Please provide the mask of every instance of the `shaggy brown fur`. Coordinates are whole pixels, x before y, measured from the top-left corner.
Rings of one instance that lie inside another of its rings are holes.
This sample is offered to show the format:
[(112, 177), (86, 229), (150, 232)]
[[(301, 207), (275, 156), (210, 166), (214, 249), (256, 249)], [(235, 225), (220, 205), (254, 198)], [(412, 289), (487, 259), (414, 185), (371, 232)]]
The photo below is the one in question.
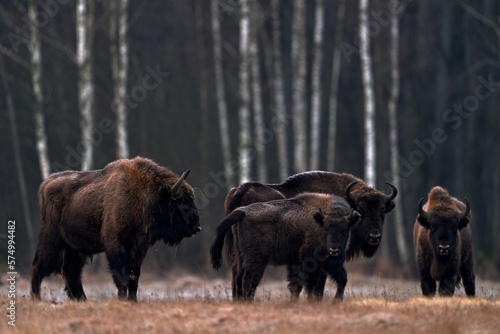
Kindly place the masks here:
[[(305, 192), (326, 193), (344, 197), (354, 209), (361, 213), (361, 221), (352, 229), (346, 255), (347, 260), (351, 260), (362, 252), (365, 257), (371, 257), (376, 253), (382, 237), (383, 224), (386, 213), (390, 212), (394, 207), (393, 199), (397, 194), (397, 189), (390, 185), (393, 189), (393, 197), (391, 198), (383, 193), (369, 186), (360, 179), (350, 174), (319, 171), (301, 173), (291, 176), (282, 183), (278, 184), (263, 184), (256, 182), (248, 182), (230, 190), (225, 200), (225, 210), (226, 216), (238, 207), (258, 202), (262, 202), (284, 198), (291, 198)], [(227, 263), (230, 267), (233, 263), (233, 234), (230, 230), (225, 239)], [(347, 185), (357, 181), (350, 189), (351, 196), (347, 196), (346, 191)], [(292, 294), (299, 288), (291, 287)], [(290, 272), (289, 277), (294, 275)], [(237, 269), (232, 267), (232, 271)]]
[(40, 226), (36, 251), (32, 267), (32, 297), (40, 299), (40, 285), (43, 278), (53, 273), (61, 273), (66, 283), (66, 289), (70, 298), (81, 300), (86, 299), (81, 282), (82, 268), (88, 258), (97, 253), (105, 251), (109, 263), (109, 267), (121, 298), (127, 297), (127, 291), (129, 299), (136, 300), (137, 288), (141, 265), (149, 247), (160, 239), (171, 245), (178, 244), (183, 238), (192, 236), (200, 230), (198, 212), (194, 204), (194, 191), (186, 181), (181, 181), (178, 175), (148, 159), (138, 157), (131, 160), (123, 159), (110, 163), (104, 169), (84, 172), (70, 171), (53, 174), (42, 183), (39, 190), (40, 218)]
[[(233, 299), (252, 300), (256, 289), (267, 265), (287, 265), (289, 270), (293, 274), (289, 279), (297, 280), (289, 283), (295, 288), (294, 297), (298, 297), (304, 284), (310, 298), (321, 299), (327, 275), (331, 276), (338, 286), (336, 298), (342, 300), (347, 277), (343, 264), (345, 260), (345, 251), (350, 227), (359, 220), (360, 216), (355, 211), (348, 217), (352, 210), (345, 200), (336, 196), (325, 194), (303, 194), (294, 198), (278, 200), (262, 203), (255, 203), (235, 210), (217, 227), (217, 236), (211, 248), (211, 259), (214, 269), (219, 269), (222, 262), (222, 250), (226, 234), (233, 228), (235, 251), (234, 259), (236, 264), (231, 267), (233, 278)], [(326, 217), (320, 210), (327, 211)]]
[(466, 294), (471, 297), (475, 296), (475, 286), (474, 263), (471, 230), (470, 225), (471, 215), (467, 199), (465, 204), (449, 195), (448, 191), (440, 187), (433, 187), (429, 193), (427, 203), (422, 207), (423, 198), (419, 204), (419, 213), (415, 222), (413, 231), (416, 260), (420, 276), (422, 293), (427, 296), (434, 296), (436, 289), (436, 281), (439, 281), (439, 294), (446, 296), (452, 295), (462, 278)]

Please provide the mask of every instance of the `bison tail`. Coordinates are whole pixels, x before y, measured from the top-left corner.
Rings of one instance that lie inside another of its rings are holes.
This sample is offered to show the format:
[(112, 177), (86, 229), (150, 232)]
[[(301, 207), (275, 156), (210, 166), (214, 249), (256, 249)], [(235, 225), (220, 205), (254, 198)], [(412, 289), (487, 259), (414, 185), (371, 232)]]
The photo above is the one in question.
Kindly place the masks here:
[(239, 210), (232, 213), (219, 224), (216, 230), (216, 238), (213, 243), (210, 249), (211, 263), (214, 269), (215, 270), (219, 270), (221, 266), (222, 262), (222, 251), (226, 234), (230, 229), (233, 225), (241, 221), (245, 216), (245, 212)]

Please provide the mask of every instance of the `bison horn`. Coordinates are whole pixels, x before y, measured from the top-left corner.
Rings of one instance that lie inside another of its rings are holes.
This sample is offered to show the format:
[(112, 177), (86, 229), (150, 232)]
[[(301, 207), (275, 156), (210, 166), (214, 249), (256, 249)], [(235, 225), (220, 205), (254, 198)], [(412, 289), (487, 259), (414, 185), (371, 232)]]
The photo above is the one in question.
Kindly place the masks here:
[(467, 198), (464, 198), (464, 199), (466, 206), (465, 210), (464, 211), (460, 213), (458, 217), (459, 221), (463, 220), (468, 215), (470, 210), (470, 206), (469, 202)]
[(392, 188), (392, 191), (390, 195), (386, 196), (388, 202), (389, 201), (390, 201), (397, 197), (398, 192), (397, 188), (392, 184), (388, 182), (384, 182)]
[(351, 191), (350, 191), (353, 186), (359, 182), (360, 181), (354, 181), (347, 186), (345, 192), (346, 190), (346, 196), (348, 200), (348, 201), (351, 205), (351, 206), (355, 203), (355, 199), (353, 195), (351, 193)]
[(421, 217), (427, 221), (429, 219), (428, 214), (424, 209), (423, 211), (423, 198), (421, 198), (418, 205), (418, 212)]
[(326, 214), (320, 207), (319, 210), (318, 210), (323, 220), (327, 219), (326, 218)]
[(176, 194), (180, 187), (182, 182), (186, 179), (190, 171), (189, 168), (187, 171), (183, 173), (176, 183), (171, 187), (171, 192), (172, 194)]

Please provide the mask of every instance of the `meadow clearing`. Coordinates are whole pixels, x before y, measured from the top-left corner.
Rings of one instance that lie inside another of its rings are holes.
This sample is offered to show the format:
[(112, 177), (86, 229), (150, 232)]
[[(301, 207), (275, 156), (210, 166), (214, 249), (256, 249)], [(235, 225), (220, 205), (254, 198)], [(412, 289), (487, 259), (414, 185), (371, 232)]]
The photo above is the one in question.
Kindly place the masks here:
[[(414, 281), (351, 274), (343, 303), (332, 303), (336, 285), (328, 281), (323, 302), (308, 303), (304, 296), (297, 302), (291, 303), (285, 282), (265, 277), (263, 284), (258, 288), (255, 302), (251, 304), (232, 303), (229, 279), (208, 279), (187, 275), (168, 275), (164, 280), (148, 275), (141, 277), (138, 304), (116, 300), (116, 289), (107, 274), (84, 277), (84, 287), (89, 301), (82, 303), (68, 301), (62, 292), (63, 285), (60, 277), (53, 277), (42, 284), (42, 302), (34, 302), (29, 299), (29, 281), (24, 278), (18, 281), (16, 305), (16, 327), (9, 326), (6, 315), (0, 322), (0, 333), (240, 333), (287, 333), (291, 332), (362, 333), (498, 333), (500, 329), (500, 282), (477, 281), (477, 298), (472, 299), (466, 298), (462, 288), (451, 298), (425, 298), (420, 296), (419, 283)], [(4, 285), (0, 287), (0, 307), (5, 315), (9, 300)]]

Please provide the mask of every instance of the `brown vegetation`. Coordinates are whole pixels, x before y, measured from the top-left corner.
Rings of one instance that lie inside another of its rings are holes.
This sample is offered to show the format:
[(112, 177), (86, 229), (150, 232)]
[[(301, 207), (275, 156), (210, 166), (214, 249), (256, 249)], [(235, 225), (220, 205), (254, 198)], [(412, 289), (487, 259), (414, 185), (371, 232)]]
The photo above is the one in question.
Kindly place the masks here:
[[(246, 333), (263, 332), (267, 333), (312, 332), (336, 333), (340, 332), (359, 333), (465, 333), (471, 332), (496, 333), (500, 325), (500, 285), (492, 283), (479, 282), (478, 298), (464, 298), (462, 290), (455, 297), (445, 298), (438, 297), (432, 298), (418, 297), (418, 283), (413, 281), (389, 281), (374, 277), (352, 275), (346, 291), (346, 297), (343, 303), (333, 303), (333, 290), (327, 290), (324, 302), (309, 303), (303, 298), (297, 302), (290, 303), (285, 281), (266, 283), (257, 291), (256, 300), (253, 304), (235, 303), (230, 302), (229, 281), (207, 281), (196, 278), (175, 282), (175, 287), (185, 291), (202, 286), (204, 292), (188, 298), (173, 295), (163, 298), (150, 298), (150, 285), (144, 284), (144, 289), (139, 295), (139, 304), (118, 300), (112, 285), (108, 283), (111, 293), (106, 297), (94, 297), (90, 290), (88, 302), (80, 303), (67, 300), (61, 303), (31, 301), (21, 293), (17, 300), (17, 319), (15, 328), (8, 325), (6, 316), (0, 323), (0, 333), (121, 333)], [(157, 284), (153, 289), (173, 289), (170, 278)], [(0, 297), (0, 308), (5, 310), (9, 300), (3, 293)], [(20, 290), (27, 290), (28, 282), (20, 281)]]

